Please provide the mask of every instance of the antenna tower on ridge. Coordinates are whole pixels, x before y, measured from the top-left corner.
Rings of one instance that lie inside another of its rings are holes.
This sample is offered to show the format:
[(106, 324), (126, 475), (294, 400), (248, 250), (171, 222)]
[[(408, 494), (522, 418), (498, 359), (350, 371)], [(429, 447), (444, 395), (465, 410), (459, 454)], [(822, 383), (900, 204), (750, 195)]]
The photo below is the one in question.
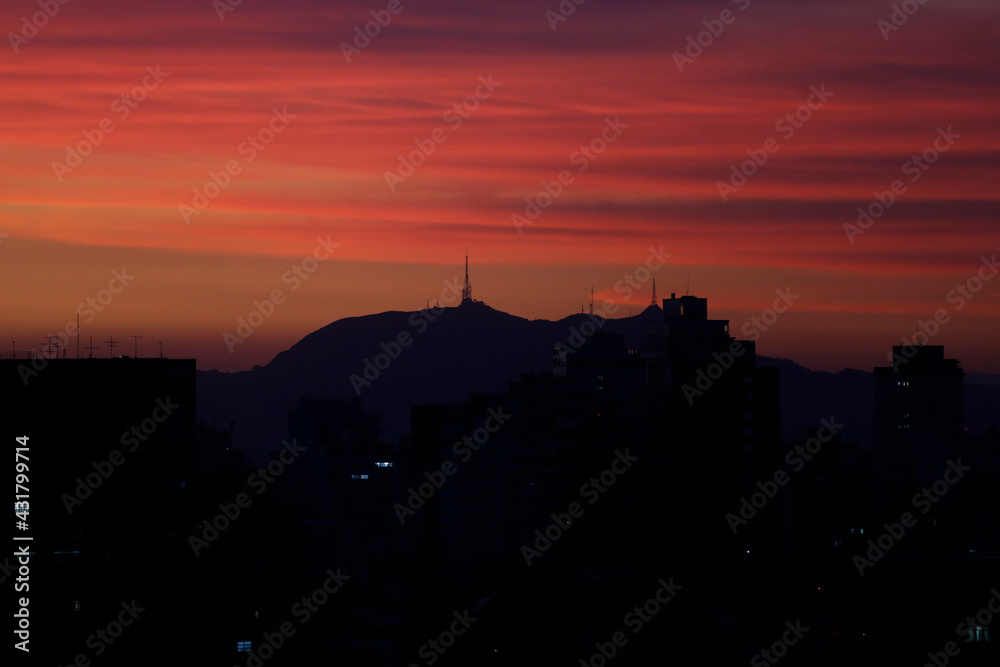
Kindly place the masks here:
[(468, 270), (468, 247), (466, 244), (465, 269), (465, 280), (462, 292), (462, 303), (472, 301), (472, 290)]

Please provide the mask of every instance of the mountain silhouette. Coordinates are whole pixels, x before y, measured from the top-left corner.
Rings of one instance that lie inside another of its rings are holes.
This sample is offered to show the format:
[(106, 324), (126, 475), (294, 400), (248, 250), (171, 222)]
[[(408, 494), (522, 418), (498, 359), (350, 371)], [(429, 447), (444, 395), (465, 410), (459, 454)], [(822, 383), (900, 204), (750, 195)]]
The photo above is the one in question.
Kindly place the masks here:
[[(454, 307), (407, 312), (393, 311), (338, 320), (312, 333), (272, 359), (267, 365), (236, 373), (198, 371), (198, 413), (216, 425), (232, 429), (233, 446), (245, 452), (251, 460), (262, 461), (287, 438), (289, 410), (297, 406), (300, 398), (359, 398), (367, 411), (383, 415), (383, 440), (392, 444), (409, 431), (411, 405), (464, 401), (473, 393), (503, 392), (524, 373), (551, 371), (555, 344), (578, 348), (594, 317), (581, 312), (556, 321), (530, 320), (496, 310), (480, 302), (466, 302)], [(782, 433), (785, 439), (815, 430), (820, 418), (836, 417), (845, 426), (844, 437), (857, 440), (863, 448), (871, 445), (872, 411), (872, 373), (848, 368), (836, 374), (809, 370), (791, 361), (758, 356), (758, 365), (778, 367), (781, 375)], [(976, 376), (977, 384), (966, 383), (966, 419), (971, 431), (982, 432), (996, 421), (992, 411), (1000, 402), (1000, 388), (986, 384), (996, 376)], [(650, 323), (663, 316), (659, 306), (650, 306), (634, 316), (605, 321), (606, 330), (624, 335), (626, 345), (635, 348)]]

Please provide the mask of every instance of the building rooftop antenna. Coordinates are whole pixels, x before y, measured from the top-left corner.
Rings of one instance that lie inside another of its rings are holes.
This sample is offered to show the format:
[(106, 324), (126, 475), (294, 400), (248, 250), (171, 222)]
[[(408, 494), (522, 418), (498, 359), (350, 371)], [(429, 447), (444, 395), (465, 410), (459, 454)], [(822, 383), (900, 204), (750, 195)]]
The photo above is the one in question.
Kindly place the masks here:
[[(59, 358), (59, 349), (58, 336), (54, 335), (49, 335), (44, 337), (49, 341), (46, 345), (46, 352), (47, 358), (52, 358), (51, 353), (53, 347), (55, 347), (56, 353), (54, 358)], [(56, 342), (52, 343), (54, 339)]]
[(93, 358), (93, 350), (98, 349), (97, 347), (93, 346), (93, 338), (94, 337), (90, 336), (90, 345), (84, 347), (84, 349), (86, 349), (89, 351), (88, 356), (88, 358)]
[(115, 340), (114, 342), (113, 335), (110, 340), (106, 341), (107, 344), (108, 342), (109, 348), (109, 358), (113, 358), (113, 356), (114, 346), (118, 344)]
[(138, 358), (137, 349), (138, 340), (142, 338), (142, 336), (140, 335), (133, 335), (129, 337), (132, 337), (134, 340), (134, 358)]

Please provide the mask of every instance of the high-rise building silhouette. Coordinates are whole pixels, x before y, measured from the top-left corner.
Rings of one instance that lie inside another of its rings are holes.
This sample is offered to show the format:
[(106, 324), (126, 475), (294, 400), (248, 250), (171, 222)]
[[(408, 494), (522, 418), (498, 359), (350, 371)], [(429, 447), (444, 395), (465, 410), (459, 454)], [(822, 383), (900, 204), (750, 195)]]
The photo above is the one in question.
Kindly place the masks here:
[(945, 359), (943, 346), (908, 346), (892, 346), (894, 365), (874, 368), (874, 428), (875, 444), (890, 470), (901, 478), (925, 481), (937, 478), (943, 469), (946, 459), (954, 453), (963, 433), (963, 372), (957, 359)]
[(182, 495), (192, 491), (179, 488), (182, 469), (193, 457), (195, 445), (195, 362), (191, 360), (113, 358), (109, 359), (49, 359), (44, 363), (14, 360), (0, 361), (0, 395), (4, 397), (3, 443), (13, 442), (15, 436), (28, 436), (31, 498), (28, 522), (32, 536), (31, 617), (35, 630), (32, 655), (45, 657), (51, 664), (70, 663), (81, 653), (94, 657), (94, 646), (87, 647), (87, 636), (117, 618), (123, 603), (144, 608), (116, 641), (102, 648), (101, 664), (116, 665), (150, 664), (168, 637), (158, 632), (169, 624), (169, 610), (158, 604), (177, 580), (164, 576), (176, 562), (172, 546), (184, 541), (165, 539), (166, 530), (183, 531), (188, 527), (174, 525)]
[[(425, 505), (428, 549), (464, 576), (487, 587), (492, 576), (520, 611), (521, 629), (504, 632), (514, 660), (522, 664), (550, 664), (575, 659), (570, 627), (580, 636), (601, 636), (597, 619), (668, 572), (700, 588), (704, 593), (665, 610), (663, 620), (670, 633), (648, 637), (630, 648), (630, 659), (685, 655), (686, 647), (699, 646), (711, 664), (728, 649), (716, 640), (720, 599), (738, 607), (775, 574), (773, 557), (779, 543), (779, 502), (735, 539), (724, 518), (764, 473), (772, 473), (780, 439), (777, 371), (756, 366), (754, 344), (731, 337), (727, 320), (708, 320), (705, 298), (672, 296), (630, 320), (602, 322), (585, 315), (575, 327), (585, 337), (555, 348), (553, 373), (521, 376), (505, 393), (476, 395), (464, 404), (413, 408), (413, 470), (431, 469), (450, 457), (453, 444), (481, 427), (490, 409), (500, 407), (512, 416)], [(529, 567), (520, 555), (544, 542), (535, 531), (554, 530), (550, 525), (574, 501), (586, 508)], [(600, 477), (618, 455), (638, 457), (636, 463), (603, 492), (581, 498), (581, 484)]]

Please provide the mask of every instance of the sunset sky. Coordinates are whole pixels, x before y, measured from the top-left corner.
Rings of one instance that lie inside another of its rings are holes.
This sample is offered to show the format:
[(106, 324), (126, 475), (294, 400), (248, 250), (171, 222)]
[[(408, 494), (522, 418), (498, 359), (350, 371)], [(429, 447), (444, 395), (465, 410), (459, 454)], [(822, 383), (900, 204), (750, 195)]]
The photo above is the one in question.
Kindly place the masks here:
[[(135, 277), (84, 324), (83, 341), (123, 340), (119, 353), (132, 354), (131, 334), (143, 335), (139, 354), (197, 357), (199, 368), (235, 371), (262, 364), (310, 332), (342, 317), (421, 308), (461, 275), (466, 243), (471, 254), (473, 295), (496, 308), (522, 317), (557, 319), (578, 311), (594, 286), (597, 299), (626, 303), (614, 284), (646, 262), (650, 245), (673, 255), (655, 274), (660, 298), (686, 291), (709, 299), (710, 317), (730, 319), (734, 330), (772, 305), (778, 288), (801, 297), (759, 338), (757, 351), (828, 371), (886, 364), (885, 353), (942, 309), (949, 317), (932, 339), (971, 372), (999, 373), (1000, 283), (982, 263), (1000, 253), (999, 4), (992, 0), (907, 0), (912, 16), (882, 0), (709, 2), (586, 0), (563, 18), (557, 2), (403, 0), (362, 2), (178, 0), (170, 3), (70, 0), (45, 17), (37, 1), (8, 0), (0, 10), (0, 286), (0, 351), (41, 349), (46, 335), (65, 331), (81, 304), (107, 290), (115, 270)], [(222, 337), (276, 289), (286, 298), (250, 337), (230, 353)], [(564, 169), (572, 179), (529, 226), (511, 222)], [(898, 179), (895, 201), (866, 230), (850, 239), (845, 229)], [(719, 186), (753, 153), (767, 160), (723, 201)], [(340, 245), (304, 279), (288, 273), (316, 251), (319, 238)], [(356, 37), (374, 13), (390, 19), (366, 44)], [(386, 178), (411, 154), (420, 162), (406, 178)], [(649, 304), (651, 283), (627, 302), (637, 311)], [(578, 152), (603, 134), (611, 140), (600, 154)], [(936, 161), (924, 170), (910, 161), (925, 152)]]

